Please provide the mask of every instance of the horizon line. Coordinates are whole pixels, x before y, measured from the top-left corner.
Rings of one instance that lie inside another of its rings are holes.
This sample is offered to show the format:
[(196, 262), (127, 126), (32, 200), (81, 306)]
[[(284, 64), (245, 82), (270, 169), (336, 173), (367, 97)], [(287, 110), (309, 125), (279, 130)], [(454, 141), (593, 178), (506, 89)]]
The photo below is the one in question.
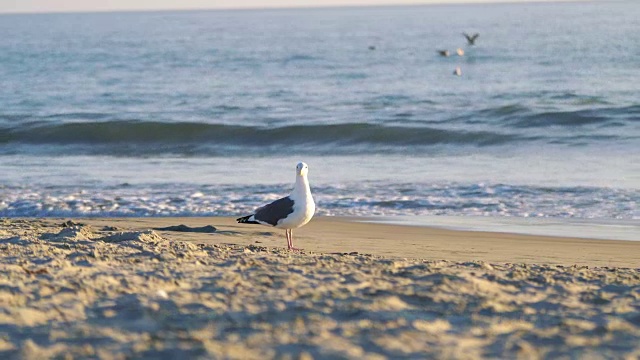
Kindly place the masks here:
[(161, 12), (181, 12), (204, 11), (240, 11), (263, 10), (285, 10), (308, 9), (366, 8), (389, 7), (411, 7), (453, 5), (453, 6), (468, 5), (514, 4), (566, 3), (589, 2), (597, 2), (597, 0), (527, 0), (523, 1), (517, 0), (482, 0), (478, 1), (462, 0), (452, 0), (455, 2), (444, 2), (447, 0), (436, 0), (432, 2), (419, 3), (411, 2), (392, 3), (378, 4), (357, 4), (339, 5), (335, 4), (319, 5), (303, 5), (297, 6), (285, 5), (263, 6), (229, 7), (204, 7), (182, 8), (170, 8), (148, 9), (143, 8), (121, 9), (102, 9), (88, 10), (84, 9), (74, 10), (13, 11), (4, 12), (0, 10), (0, 16), (5, 15), (35, 15), (58, 14), (85, 14), (108, 13), (122, 13)]

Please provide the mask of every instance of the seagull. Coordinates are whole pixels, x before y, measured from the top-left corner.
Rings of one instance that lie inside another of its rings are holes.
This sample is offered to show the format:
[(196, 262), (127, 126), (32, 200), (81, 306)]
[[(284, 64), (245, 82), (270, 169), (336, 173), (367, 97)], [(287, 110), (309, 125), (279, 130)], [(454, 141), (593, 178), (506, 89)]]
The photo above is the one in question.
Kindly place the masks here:
[(308, 164), (301, 162), (296, 165), (296, 181), (293, 189), (290, 195), (274, 201), (257, 209), (253, 214), (236, 219), (237, 223), (258, 224), (284, 229), (288, 245), (288, 250), (298, 251), (299, 249), (293, 247), (293, 241), (292, 230), (300, 227), (308, 223), (315, 213), (315, 204), (311, 192), (307, 176), (308, 172)]
[(464, 50), (462, 48), (458, 48), (456, 51), (458, 56), (464, 56)]
[(479, 33), (475, 33), (475, 34), (471, 36), (466, 33), (463, 33), (463, 34), (467, 40), (469, 45), (475, 45), (475, 42), (478, 37), (479, 37)]
[(441, 56), (448, 57), (450, 56), (450, 54), (448, 50), (438, 50), (438, 52)]
[(460, 66), (456, 67), (453, 73), (453, 74), (457, 76), (461, 76), (462, 74), (461, 68), (459, 67)]

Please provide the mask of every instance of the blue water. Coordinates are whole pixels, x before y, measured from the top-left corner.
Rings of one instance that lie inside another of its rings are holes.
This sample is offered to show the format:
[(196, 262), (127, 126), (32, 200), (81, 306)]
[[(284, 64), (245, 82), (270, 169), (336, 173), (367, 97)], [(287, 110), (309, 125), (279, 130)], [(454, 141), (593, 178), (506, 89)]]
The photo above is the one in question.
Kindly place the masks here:
[[(290, 191), (296, 162), (304, 159), (310, 166), (310, 179), (321, 215), (463, 215), (640, 220), (640, 39), (637, 34), (640, 5), (634, 2), (572, 3), (514, 4), (264, 10), (0, 15), (0, 216), (115, 216), (238, 215)], [(461, 32), (481, 33), (475, 46), (468, 46)], [(451, 57), (438, 56), (438, 49), (449, 49)], [(457, 47), (466, 51), (463, 57), (455, 55)], [(459, 65), (462, 76), (451, 74)]]

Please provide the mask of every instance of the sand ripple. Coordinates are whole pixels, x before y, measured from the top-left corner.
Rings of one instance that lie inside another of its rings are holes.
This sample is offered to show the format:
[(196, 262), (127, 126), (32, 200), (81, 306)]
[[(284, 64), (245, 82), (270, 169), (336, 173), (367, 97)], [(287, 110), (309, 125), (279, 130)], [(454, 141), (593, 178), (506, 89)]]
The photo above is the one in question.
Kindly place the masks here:
[(103, 358), (107, 359), (188, 357), (245, 359), (284, 358), (418, 358), (552, 358), (568, 354), (572, 357), (615, 358), (640, 356), (640, 272), (635, 269), (437, 261), (399, 260), (359, 254), (290, 253), (283, 250), (251, 246), (219, 245), (198, 245), (164, 238), (154, 231), (133, 231), (68, 224), (63, 227), (35, 220), (3, 220), (0, 235), (0, 357), (34, 359), (62, 356)]

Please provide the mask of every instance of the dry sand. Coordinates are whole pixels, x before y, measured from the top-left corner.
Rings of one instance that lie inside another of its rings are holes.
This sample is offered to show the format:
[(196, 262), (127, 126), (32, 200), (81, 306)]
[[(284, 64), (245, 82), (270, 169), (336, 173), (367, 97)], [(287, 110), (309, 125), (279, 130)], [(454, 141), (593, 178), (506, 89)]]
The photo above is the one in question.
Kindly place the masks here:
[[(0, 219), (0, 358), (44, 359), (49, 358), (229, 358), (233, 359), (276, 358), (492, 358), (639, 358), (640, 352), (640, 242), (604, 241), (489, 233), (466, 232), (350, 222), (343, 219), (321, 218), (294, 232), (295, 245), (306, 250), (298, 254), (285, 251), (284, 231), (236, 224), (229, 218), (149, 218), (141, 219), (73, 219), (83, 225), (63, 224), (63, 220)], [(213, 234), (157, 231), (149, 229), (182, 224), (192, 226), (215, 225), (219, 231)]]

